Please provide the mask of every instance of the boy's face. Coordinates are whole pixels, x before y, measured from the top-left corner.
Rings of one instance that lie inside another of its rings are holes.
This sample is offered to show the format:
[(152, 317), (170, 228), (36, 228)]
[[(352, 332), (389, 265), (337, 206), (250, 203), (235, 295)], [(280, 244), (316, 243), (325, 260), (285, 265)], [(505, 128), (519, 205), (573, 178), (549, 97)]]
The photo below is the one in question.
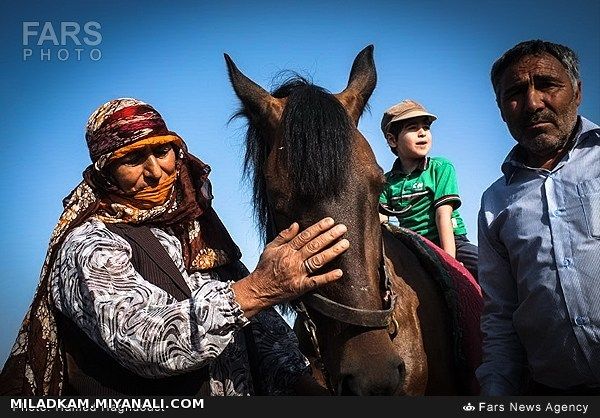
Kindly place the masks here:
[(396, 137), (391, 133), (386, 134), (387, 141), (390, 146), (396, 149), (397, 154), (400, 158), (411, 159), (419, 159), (425, 157), (430, 151), (432, 143), (432, 137), (430, 129), (431, 121), (429, 117), (416, 117), (401, 122), (403, 126)]

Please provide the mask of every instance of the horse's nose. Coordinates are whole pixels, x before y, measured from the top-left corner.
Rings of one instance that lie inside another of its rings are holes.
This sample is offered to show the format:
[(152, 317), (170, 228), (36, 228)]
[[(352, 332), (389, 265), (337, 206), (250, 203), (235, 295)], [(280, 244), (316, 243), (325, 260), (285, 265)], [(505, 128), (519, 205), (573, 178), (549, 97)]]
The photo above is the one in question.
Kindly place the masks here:
[(399, 359), (399, 363), (389, 364), (388, 368), (380, 367), (375, 370), (362, 370), (351, 373), (345, 373), (340, 376), (338, 390), (338, 394), (343, 395), (357, 395), (361, 396), (376, 395), (394, 395), (400, 390), (406, 375), (406, 369), (403, 361)]

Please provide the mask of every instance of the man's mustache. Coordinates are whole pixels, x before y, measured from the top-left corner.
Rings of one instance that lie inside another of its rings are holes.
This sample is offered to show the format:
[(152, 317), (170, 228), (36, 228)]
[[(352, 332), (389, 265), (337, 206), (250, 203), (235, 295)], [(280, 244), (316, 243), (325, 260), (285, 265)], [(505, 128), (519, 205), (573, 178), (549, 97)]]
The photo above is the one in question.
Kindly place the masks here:
[(530, 126), (539, 123), (556, 123), (555, 115), (550, 111), (544, 111), (532, 114), (526, 115), (521, 119), (521, 126)]

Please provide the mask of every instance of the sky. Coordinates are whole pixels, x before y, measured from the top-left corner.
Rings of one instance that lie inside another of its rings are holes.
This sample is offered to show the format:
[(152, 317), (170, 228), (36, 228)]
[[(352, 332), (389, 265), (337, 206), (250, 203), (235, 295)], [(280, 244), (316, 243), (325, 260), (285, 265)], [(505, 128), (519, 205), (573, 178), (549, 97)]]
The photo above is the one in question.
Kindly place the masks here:
[(134, 97), (153, 105), (163, 116), (169, 128), (185, 139), (191, 152), (212, 167), (214, 207), (242, 251), (244, 263), (252, 270), (262, 249), (250, 205), (251, 190), (242, 177), (245, 126), (242, 119), (227, 123), (240, 105), (228, 80), (223, 53), (228, 53), (245, 74), (268, 90), (274, 87), (283, 70), (294, 70), (334, 93), (344, 90), (354, 57), (366, 46), (373, 43), (378, 83), (358, 127), (374, 149), (379, 165), (387, 171), (395, 161), (378, 127), (384, 110), (407, 97), (418, 101), (439, 117), (432, 126), (433, 141), (432, 156), (444, 156), (455, 164), (463, 204), (459, 211), (465, 222), (470, 240), (477, 244), (476, 218), (482, 192), (500, 175), (500, 164), (515, 142), (500, 118), (489, 79), (490, 66), (502, 53), (520, 41), (539, 38), (568, 45), (580, 55), (583, 92), (580, 113), (597, 124), (600, 120), (600, 2), (593, 0), (549, 1), (520, 0), (408, 1), (312, 1), (125, 1), (25, 1), (2, 2), (0, 18), (0, 125), (2, 129), (0, 156), (5, 176), (0, 185), (5, 204), (0, 205), (0, 319), (0, 362), (4, 363), (35, 290), (52, 230), (62, 210), (62, 199), (79, 183), (83, 169), (90, 163), (84, 137), (86, 119), (101, 104), (116, 97)]

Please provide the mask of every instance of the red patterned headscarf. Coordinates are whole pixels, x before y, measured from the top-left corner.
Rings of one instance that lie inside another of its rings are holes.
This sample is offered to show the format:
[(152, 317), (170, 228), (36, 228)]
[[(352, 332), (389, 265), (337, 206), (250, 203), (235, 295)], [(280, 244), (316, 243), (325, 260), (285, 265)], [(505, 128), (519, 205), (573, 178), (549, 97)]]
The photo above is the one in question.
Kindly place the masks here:
[(86, 129), (86, 140), (92, 162), (96, 163), (100, 160), (106, 160), (114, 151), (125, 146), (150, 137), (169, 135), (178, 136), (173, 132), (169, 131), (161, 115), (150, 105), (139, 100), (131, 98), (120, 98), (108, 102), (100, 106), (89, 118)]
[[(68, 232), (91, 217), (97, 217), (105, 222), (120, 222), (168, 228), (174, 231), (182, 245), (184, 261), (188, 272), (209, 270), (241, 259), (240, 252), (211, 206), (212, 194), (209, 178), (210, 167), (188, 152), (185, 142), (176, 134), (168, 130), (162, 116), (151, 106), (133, 98), (122, 98), (110, 101), (99, 107), (90, 117), (87, 125), (86, 138), (92, 163), (83, 173), (84, 180), (63, 200), (64, 210), (52, 234), (36, 293), (19, 331), (16, 341), (0, 375), (0, 395), (62, 395), (65, 370), (65, 361), (55, 316), (55, 308), (51, 297), (49, 276), (58, 251)], [(119, 193), (119, 189), (103, 169), (117, 150), (148, 138), (168, 135), (173, 135), (173, 145), (177, 152), (177, 179), (170, 197), (164, 204), (150, 209), (135, 209), (110, 200), (111, 194)]]

